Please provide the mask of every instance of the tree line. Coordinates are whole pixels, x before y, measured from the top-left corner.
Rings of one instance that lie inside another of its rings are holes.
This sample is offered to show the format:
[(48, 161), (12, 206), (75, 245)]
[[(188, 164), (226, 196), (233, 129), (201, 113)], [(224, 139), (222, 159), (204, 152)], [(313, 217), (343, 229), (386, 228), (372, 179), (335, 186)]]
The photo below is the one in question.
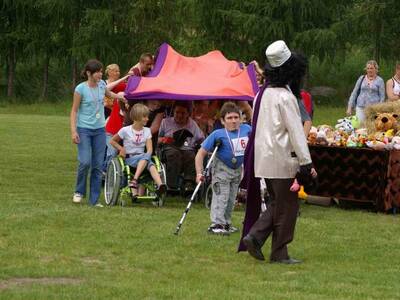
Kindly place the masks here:
[(247, 62), (257, 59), (262, 65), (265, 59), (264, 52), (267, 45), (276, 39), (284, 39), (292, 49), (299, 49), (308, 56), (323, 61), (337, 62), (345, 59), (359, 48), (370, 57), (379, 61), (383, 59), (394, 60), (400, 57), (400, 29), (400, 0), (377, 1), (369, 0), (197, 0), (134, 0), (130, 1), (102, 0), (0, 0), (0, 58), (2, 74), (0, 80), (3, 96), (10, 97), (28, 94), (35, 98), (59, 97), (70, 92), (79, 80), (79, 70), (87, 59), (96, 58), (106, 64), (118, 63), (125, 71), (136, 62), (142, 52), (154, 52), (162, 42), (167, 42), (183, 55), (194, 56), (216, 49), (221, 50), (227, 58)]

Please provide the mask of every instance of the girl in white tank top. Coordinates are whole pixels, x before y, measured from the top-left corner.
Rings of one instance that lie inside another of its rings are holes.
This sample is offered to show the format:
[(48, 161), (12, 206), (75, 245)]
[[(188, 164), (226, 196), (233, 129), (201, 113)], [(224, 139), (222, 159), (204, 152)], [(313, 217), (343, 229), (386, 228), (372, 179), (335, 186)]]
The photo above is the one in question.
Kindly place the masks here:
[(400, 81), (399, 81), (394, 77), (392, 77), (393, 85), (393, 93), (396, 95), (400, 95)]
[(386, 86), (386, 91), (389, 101), (393, 101), (400, 100), (400, 62), (396, 64), (395, 70), (395, 74), (392, 78), (387, 81)]

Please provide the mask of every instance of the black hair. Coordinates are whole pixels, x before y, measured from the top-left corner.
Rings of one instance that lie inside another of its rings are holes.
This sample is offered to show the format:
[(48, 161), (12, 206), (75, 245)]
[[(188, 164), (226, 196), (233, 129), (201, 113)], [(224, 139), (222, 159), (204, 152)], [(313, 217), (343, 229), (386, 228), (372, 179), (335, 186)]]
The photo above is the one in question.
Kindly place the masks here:
[(99, 71), (103, 69), (103, 64), (99, 61), (95, 59), (92, 59), (88, 60), (84, 67), (84, 68), (81, 72), (81, 76), (82, 78), (87, 80), (88, 78), (86, 71), (87, 72), (91, 73), (89, 74), (94, 74), (94, 73)]
[(308, 65), (307, 57), (299, 53), (293, 52), (291, 56), (281, 67), (273, 68), (267, 64), (265, 68), (264, 74), (269, 86), (284, 87), (288, 84), (291, 89), (293, 94), (298, 98), (300, 98), (300, 91), (303, 83), (303, 79), (306, 73)]
[(192, 103), (188, 101), (175, 101), (174, 105), (173, 106), (173, 111), (175, 111), (175, 108), (179, 106), (180, 107), (186, 108), (190, 115), (192, 112)]

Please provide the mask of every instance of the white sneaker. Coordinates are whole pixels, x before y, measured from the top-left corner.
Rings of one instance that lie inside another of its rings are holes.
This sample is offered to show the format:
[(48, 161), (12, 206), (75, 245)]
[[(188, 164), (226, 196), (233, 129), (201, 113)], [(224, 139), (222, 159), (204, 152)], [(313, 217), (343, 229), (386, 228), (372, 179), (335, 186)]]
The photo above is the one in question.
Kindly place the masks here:
[(105, 207), (100, 203), (98, 203), (94, 206), (97, 207)]
[(72, 203), (81, 203), (83, 196), (79, 193), (74, 193), (72, 201), (74, 202)]
[(208, 233), (212, 234), (221, 235), (228, 235), (231, 233), (225, 229), (225, 226), (217, 224), (215, 225), (211, 225), (208, 229)]

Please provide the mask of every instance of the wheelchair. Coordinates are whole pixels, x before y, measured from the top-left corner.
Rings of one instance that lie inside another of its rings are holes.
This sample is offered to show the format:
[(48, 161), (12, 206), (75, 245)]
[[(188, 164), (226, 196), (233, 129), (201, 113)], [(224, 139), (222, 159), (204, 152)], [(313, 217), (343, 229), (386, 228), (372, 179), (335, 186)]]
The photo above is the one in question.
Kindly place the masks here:
[[(194, 202), (204, 202), (205, 207), (210, 210), (213, 192), (212, 188), (211, 179), (211, 167), (207, 173), (204, 181), (197, 193)], [(167, 191), (174, 194), (177, 193), (183, 198), (187, 198), (188, 195), (183, 188), (184, 184), (183, 174), (180, 174), (177, 179), (178, 183), (178, 189), (172, 189), (167, 186)], [(156, 152), (158, 157), (160, 157), (162, 165), (165, 167), (167, 163), (165, 152), (165, 144), (159, 144)], [(208, 160), (212, 156), (209, 154), (204, 162), (204, 167)], [(200, 147), (199, 145), (196, 150)]]
[[(114, 206), (119, 203), (123, 206), (125, 206), (129, 198), (133, 199), (131, 190), (128, 184), (132, 178), (134, 173), (134, 168), (127, 165), (122, 157), (118, 156), (112, 159), (107, 166), (106, 177), (105, 175), (104, 191), (105, 203), (109, 206)], [(153, 180), (149, 172), (145, 170), (138, 179), (138, 184), (144, 187), (145, 193), (136, 197), (137, 200), (151, 200), (154, 205), (160, 207), (164, 205), (165, 199), (165, 194), (159, 196), (156, 192), (157, 190), (157, 186)], [(160, 175), (162, 183), (166, 183), (165, 165), (159, 160), (157, 156), (152, 156), (152, 160), (156, 168)]]

